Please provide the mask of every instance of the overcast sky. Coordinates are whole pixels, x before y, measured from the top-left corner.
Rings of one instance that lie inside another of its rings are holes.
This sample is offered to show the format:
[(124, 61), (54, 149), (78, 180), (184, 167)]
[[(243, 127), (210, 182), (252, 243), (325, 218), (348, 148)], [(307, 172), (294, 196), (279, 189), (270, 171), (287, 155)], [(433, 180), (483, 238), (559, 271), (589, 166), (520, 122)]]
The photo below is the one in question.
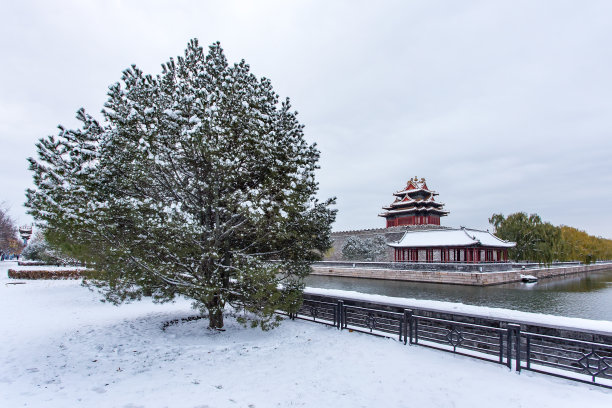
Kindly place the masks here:
[(32, 185), (26, 158), (34, 155), (37, 139), (56, 132), (56, 125), (75, 126), (74, 114), (81, 106), (99, 119), (108, 86), (120, 79), (122, 70), (134, 63), (148, 73), (156, 74), (167, 58), (182, 54), (189, 39), (197, 37), (204, 46), (219, 40), (231, 63), (245, 58), (256, 75), (269, 77), (280, 97), (290, 97), (310, 140), (316, 142), (321, 150), (320, 197), (337, 196), (338, 216), (334, 230), (383, 227), (384, 219), (376, 217), (411, 176), (424, 177), (450, 212), (442, 225), (487, 228), (492, 213), (535, 212), (551, 223), (570, 225), (612, 239), (612, 1), (598, 1), (249, 1), (1, 1), (0, 12), (0, 183), (0, 200), (9, 205), (11, 214), (21, 224), (33, 222), (23, 206), (25, 189)]

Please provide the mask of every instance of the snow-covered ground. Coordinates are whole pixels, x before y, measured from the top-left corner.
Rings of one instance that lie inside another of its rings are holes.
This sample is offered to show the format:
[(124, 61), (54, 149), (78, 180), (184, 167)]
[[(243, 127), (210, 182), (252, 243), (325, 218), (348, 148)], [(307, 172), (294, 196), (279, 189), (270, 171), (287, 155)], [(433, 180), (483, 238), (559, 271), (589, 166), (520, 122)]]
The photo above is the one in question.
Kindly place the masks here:
[(303, 321), (287, 321), (273, 331), (263, 332), (258, 329), (245, 329), (228, 319), (226, 332), (208, 332), (205, 319), (169, 326), (165, 331), (161, 329), (163, 322), (193, 315), (187, 300), (159, 306), (146, 301), (117, 307), (99, 302), (97, 295), (80, 286), (79, 281), (31, 281), (18, 285), (7, 278), (6, 270), (17, 262), (0, 262), (0, 407), (291, 407), (538, 407), (612, 407), (612, 391), (556, 378), (524, 372), (519, 375), (502, 366), (425, 348), (405, 346), (393, 340), (342, 331)]

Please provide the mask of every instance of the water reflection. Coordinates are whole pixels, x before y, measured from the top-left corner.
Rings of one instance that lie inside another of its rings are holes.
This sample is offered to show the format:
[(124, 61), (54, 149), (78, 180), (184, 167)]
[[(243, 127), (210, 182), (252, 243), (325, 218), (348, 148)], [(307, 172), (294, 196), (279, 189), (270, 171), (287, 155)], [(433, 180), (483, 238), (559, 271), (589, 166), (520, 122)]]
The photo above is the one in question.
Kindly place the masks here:
[(536, 283), (514, 283), (488, 287), (477, 287), (454, 285), (348, 278), (317, 276), (307, 277), (306, 286), (347, 290), (398, 297), (436, 300), (495, 307), (550, 314), (612, 321), (612, 270), (601, 271), (562, 277), (543, 279)]

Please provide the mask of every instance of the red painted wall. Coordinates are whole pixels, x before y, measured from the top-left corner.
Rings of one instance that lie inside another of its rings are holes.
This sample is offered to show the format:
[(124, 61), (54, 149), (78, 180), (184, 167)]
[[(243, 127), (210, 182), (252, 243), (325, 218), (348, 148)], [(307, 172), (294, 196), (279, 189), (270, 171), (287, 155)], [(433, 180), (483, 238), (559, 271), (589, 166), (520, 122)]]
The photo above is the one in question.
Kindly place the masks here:
[(405, 216), (394, 218), (387, 218), (386, 223), (387, 228), (395, 226), (414, 225), (440, 225), (440, 217), (436, 215), (420, 216)]

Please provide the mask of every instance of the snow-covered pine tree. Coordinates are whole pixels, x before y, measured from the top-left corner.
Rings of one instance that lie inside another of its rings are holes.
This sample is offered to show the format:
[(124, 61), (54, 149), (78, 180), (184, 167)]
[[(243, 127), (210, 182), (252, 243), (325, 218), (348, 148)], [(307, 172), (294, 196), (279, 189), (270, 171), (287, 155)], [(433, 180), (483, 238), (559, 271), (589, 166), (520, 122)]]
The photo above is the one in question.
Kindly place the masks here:
[(389, 259), (385, 258), (389, 247), (385, 238), (383, 235), (377, 235), (369, 239), (370, 252), (372, 255), (372, 261), (385, 261)]
[(387, 244), (384, 236), (378, 235), (369, 238), (364, 238), (357, 236), (352, 236), (348, 238), (342, 248), (342, 255), (345, 260), (352, 261), (384, 261), (387, 248)]
[(369, 250), (368, 246), (365, 240), (357, 236), (350, 236), (346, 241), (342, 248), (342, 255), (345, 260), (356, 261), (371, 261)]
[(100, 289), (108, 300), (117, 303), (149, 294), (159, 301), (168, 301), (180, 294), (194, 300), (194, 305), (208, 315), (210, 328), (223, 328), (223, 310), (228, 303), (245, 315), (252, 324), (267, 328), (275, 323), (274, 312), (280, 309), (291, 311), (299, 304), (304, 277), (310, 272), (310, 266), (330, 245), (329, 235), (335, 212), (332, 199), (320, 203), (315, 197), (318, 187), (314, 175), (320, 155), (315, 145), (309, 145), (288, 99), (281, 103), (268, 78), (255, 78), (245, 61), (229, 66), (219, 43), (210, 45), (208, 54), (192, 39), (183, 56), (165, 63), (159, 76), (146, 75), (134, 65), (123, 73), (122, 82), (110, 87), (101, 125), (81, 109), (76, 117), (84, 124), (82, 130), (60, 130), (58, 136), (43, 138), (38, 144), (38, 160), (30, 159), (36, 189), (27, 191), (29, 212), (46, 227), (48, 239), (71, 256), (95, 265), (101, 277), (89, 283)]

